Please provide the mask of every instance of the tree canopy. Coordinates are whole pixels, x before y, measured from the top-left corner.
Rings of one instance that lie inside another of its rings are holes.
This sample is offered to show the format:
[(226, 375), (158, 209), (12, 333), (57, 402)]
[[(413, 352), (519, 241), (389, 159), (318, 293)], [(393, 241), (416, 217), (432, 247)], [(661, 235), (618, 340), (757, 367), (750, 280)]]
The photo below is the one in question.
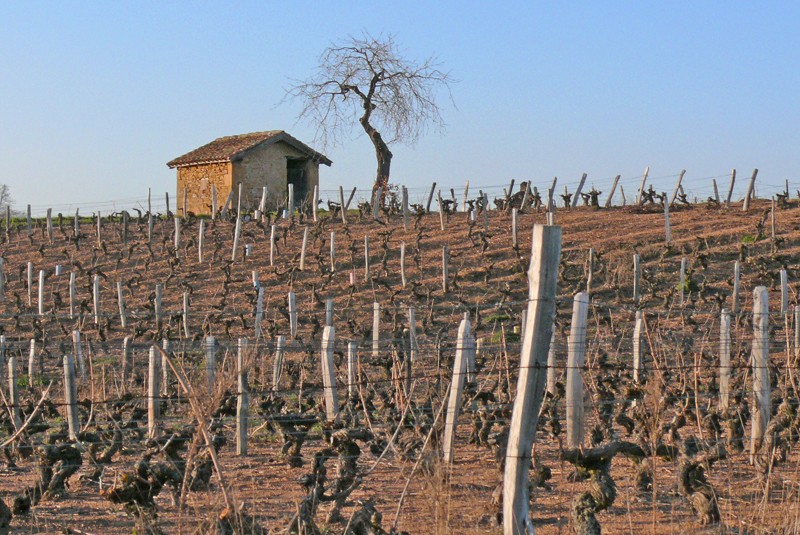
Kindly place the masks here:
[(297, 81), (287, 91), (287, 96), (302, 100), (304, 104), (298, 119), (308, 121), (317, 128), (317, 140), (326, 146), (340, 143), (342, 135), (350, 132), (357, 121), (374, 145), (378, 167), (373, 189), (388, 187), (392, 154), (389, 145), (398, 142), (415, 144), (430, 127), (442, 131), (445, 125), (437, 100), (437, 94), (443, 89), (450, 97), (450, 75), (442, 70), (435, 56), (416, 62), (405, 58), (398, 48), (392, 35), (376, 38), (365, 32), (361, 37), (349, 37), (340, 43), (331, 45), (320, 56), (319, 65), (310, 77), (302, 81)]

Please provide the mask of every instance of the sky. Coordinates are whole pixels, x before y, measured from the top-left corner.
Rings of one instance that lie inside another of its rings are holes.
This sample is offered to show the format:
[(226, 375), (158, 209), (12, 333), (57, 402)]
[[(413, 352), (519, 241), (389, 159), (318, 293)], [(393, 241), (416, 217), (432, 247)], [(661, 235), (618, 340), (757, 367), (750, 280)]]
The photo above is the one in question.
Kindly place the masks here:
[(293, 81), (312, 74), (325, 47), (366, 31), (376, 36), (392, 34), (408, 59), (418, 61), (434, 55), (455, 81), (439, 98), (446, 130), (429, 132), (414, 145), (393, 145), (392, 182), (410, 187), (412, 202), (434, 183), (460, 192), (466, 184), (498, 194), (510, 180), (530, 180), (542, 190), (554, 179), (573, 190), (584, 172), (588, 186), (607, 192), (612, 178), (619, 173), (628, 198), (635, 194), (645, 167), (650, 166), (649, 180), (658, 191), (671, 191), (682, 168), (687, 194), (704, 199), (711, 194), (712, 178), (726, 192), (732, 168), (737, 170), (735, 198), (742, 194), (753, 168), (758, 168), (757, 193), (768, 198), (788, 183), (792, 192), (800, 188), (798, 165), (800, 134), (800, 3), (719, 1), (623, 2), (420, 2), (180, 2), (118, 1), (110, 2), (5, 2), (0, 5), (0, 183), (9, 184), (17, 210), (30, 203), (34, 212), (115, 211), (145, 203), (148, 187), (163, 206), (164, 191), (175, 196), (175, 173), (165, 163), (220, 136), (281, 128), (329, 156), (334, 166), (321, 168), (321, 190), (370, 189), (377, 168), (371, 142), (356, 129), (332, 146), (316, 146), (314, 125), (296, 121), (303, 103), (283, 98)]

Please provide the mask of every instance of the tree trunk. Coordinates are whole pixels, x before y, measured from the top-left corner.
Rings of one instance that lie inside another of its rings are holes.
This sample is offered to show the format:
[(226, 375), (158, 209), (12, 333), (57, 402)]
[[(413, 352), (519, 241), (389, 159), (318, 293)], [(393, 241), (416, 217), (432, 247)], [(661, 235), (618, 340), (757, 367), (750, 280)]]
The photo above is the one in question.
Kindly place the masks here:
[(360, 118), (362, 126), (372, 142), (374, 146), (377, 160), (377, 170), (375, 182), (372, 189), (373, 193), (379, 188), (383, 188), (381, 198), (379, 202), (382, 207), (385, 196), (388, 190), (392, 153), (380, 134), (369, 122), (369, 116), (366, 114)]

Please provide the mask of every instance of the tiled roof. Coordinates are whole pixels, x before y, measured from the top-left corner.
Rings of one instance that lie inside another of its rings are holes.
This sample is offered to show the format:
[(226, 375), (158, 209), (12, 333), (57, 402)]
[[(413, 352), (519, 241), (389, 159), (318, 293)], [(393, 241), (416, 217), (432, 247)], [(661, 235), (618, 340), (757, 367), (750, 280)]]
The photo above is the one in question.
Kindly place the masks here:
[(273, 130), (230, 136), (222, 137), (170, 161), (166, 164), (171, 168), (208, 163), (225, 162), (229, 161), (235, 156), (265, 142), (272, 143), (282, 141), (306, 154), (313, 159), (330, 166), (332, 162), (324, 155), (314, 150), (282, 130)]

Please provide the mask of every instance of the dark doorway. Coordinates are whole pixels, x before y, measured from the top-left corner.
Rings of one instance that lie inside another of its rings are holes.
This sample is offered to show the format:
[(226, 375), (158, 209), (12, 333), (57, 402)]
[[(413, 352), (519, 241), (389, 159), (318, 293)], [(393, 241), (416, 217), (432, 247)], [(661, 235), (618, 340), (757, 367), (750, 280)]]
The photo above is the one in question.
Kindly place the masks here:
[(287, 159), (287, 184), (292, 184), (294, 187), (294, 194), (295, 204), (299, 205), (304, 201), (307, 194), (306, 164), (307, 160), (303, 159)]

